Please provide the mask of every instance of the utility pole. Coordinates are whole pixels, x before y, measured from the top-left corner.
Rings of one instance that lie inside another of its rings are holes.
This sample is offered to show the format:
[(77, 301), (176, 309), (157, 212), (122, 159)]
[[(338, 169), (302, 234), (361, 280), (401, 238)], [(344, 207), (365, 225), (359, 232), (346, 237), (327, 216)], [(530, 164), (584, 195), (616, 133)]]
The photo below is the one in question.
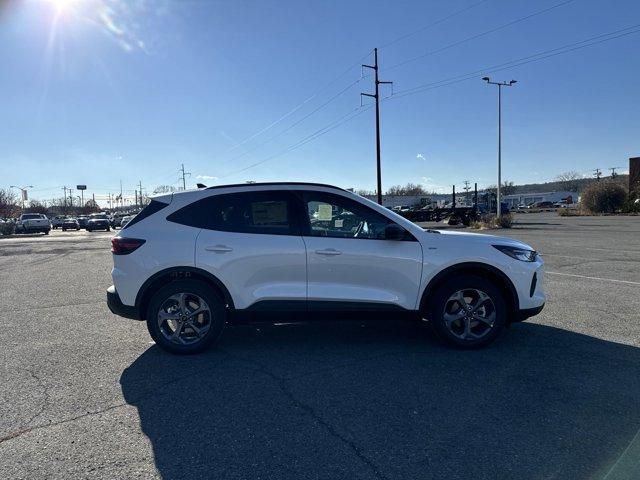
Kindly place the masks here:
[(601, 171), (599, 168), (595, 168), (597, 169), (594, 169), (594, 175), (596, 178), (596, 180), (599, 180), (601, 177), (602, 172)]
[(512, 80), (509, 82), (492, 82), (489, 77), (483, 77), (483, 80), (489, 84), (498, 86), (498, 150), (497, 161), (498, 165), (497, 176), (496, 205), (496, 215), (499, 219), (501, 216), (501, 88), (504, 86), (512, 86), (518, 81)]
[(139, 191), (140, 207), (141, 209), (144, 207), (143, 203), (142, 190), (142, 184), (140, 179), (139, 182)]
[(189, 172), (185, 172), (184, 165), (185, 164), (181, 164), (181, 171), (180, 169), (182, 180), (183, 186), (183, 190), (186, 190), (186, 176), (192, 174)]
[(122, 208), (123, 206), (123, 199), (122, 194), (123, 196), (122, 185), (122, 180), (120, 180), (120, 203)]
[(64, 186), (62, 187), (63, 189), (64, 207), (66, 210), (67, 204), (67, 191), (68, 187)]
[(615, 171), (617, 169), (621, 167), (610, 167), (609, 170), (611, 170), (611, 179), (616, 178), (617, 175)]
[(467, 204), (469, 203), (470, 185), (470, 184), (469, 180), (465, 180), (463, 181), (464, 185), (465, 195), (465, 200)]
[(378, 77), (379, 68), (378, 63), (378, 49), (374, 47), (374, 65), (369, 65), (363, 64), (362, 67), (368, 68), (374, 70), (375, 86), (375, 94), (361, 93), (361, 96), (371, 97), (375, 99), (376, 111), (376, 147), (377, 169), (377, 201), (379, 205), (382, 205), (382, 195), (381, 172), (381, 159), (380, 136), (380, 125), (379, 94), (379, 84), (391, 84), (394, 82), (388, 81), (380, 81)]

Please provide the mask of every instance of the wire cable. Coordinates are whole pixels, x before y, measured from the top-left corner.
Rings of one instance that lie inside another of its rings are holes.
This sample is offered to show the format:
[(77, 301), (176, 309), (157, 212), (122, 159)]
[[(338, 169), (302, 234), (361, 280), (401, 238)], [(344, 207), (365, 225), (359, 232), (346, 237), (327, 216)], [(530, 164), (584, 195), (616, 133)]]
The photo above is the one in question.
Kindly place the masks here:
[(338, 127), (352, 120), (372, 108), (373, 103), (361, 107), (357, 107), (329, 124), (319, 129), (295, 143), (284, 149), (257, 162), (226, 174), (219, 177), (221, 179), (246, 171), (293, 151), (333, 130)]
[(496, 32), (532, 18), (543, 14), (573, 2), (576, 0), (567, 0), (511, 21), (488, 30), (471, 36), (447, 45), (392, 65), (380, 70), (385, 72), (427, 57), (447, 50), (468, 42)]
[(585, 48), (636, 33), (640, 33), (640, 23), (632, 26), (607, 33), (598, 35), (584, 40), (559, 47), (543, 51), (524, 57), (499, 64), (482, 68), (477, 70), (438, 81), (424, 84), (414, 87), (396, 92), (394, 96), (385, 99), (394, 99), (453, 84), (475, 78), (479, 75), (485, 73), (491, 73), (543, 60), (552, 57)]
[(356, 62), (343, 71), (337, 76), (317, 90), (304, 100), (283, 115), (260, 130), (240, 141), (228, 149), (225, 153), (229, 153), (273, 128), (274, 127), (294, 114), (314, 99), (328, 88), (346, 75), (355, 68), (360, 66), (361, 62), (369, 56), (373, 52), (370, 51)]
[(438, 25), (445, 22), (450, 19), (455, 17), (485, 3), (490, 0), (481, 0), (477, 2), (450, 14), (431, 23), (426, 25), (406, 34), (400, 36), (395, 39), (384, 44), (378, 47), (379, 50), (386, 48), (408, 38)]

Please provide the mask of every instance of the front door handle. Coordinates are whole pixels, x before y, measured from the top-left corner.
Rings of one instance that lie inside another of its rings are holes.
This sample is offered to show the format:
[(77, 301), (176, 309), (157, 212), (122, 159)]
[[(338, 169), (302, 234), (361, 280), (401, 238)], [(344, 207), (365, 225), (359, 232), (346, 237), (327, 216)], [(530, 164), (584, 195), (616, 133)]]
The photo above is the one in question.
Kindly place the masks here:
[(224, 253), (233, 251), (233, 248), (229, 247), (225, 245), (222, 245), (218, 244), (220, 245), (209, 246), (205, 247), (205, 250), (220, 253)]
[(316, 254), (333, 256), (336, 255), (340, 255), (342, 252), (332, 248), (328, 248), (330, 249), (316, 250)]

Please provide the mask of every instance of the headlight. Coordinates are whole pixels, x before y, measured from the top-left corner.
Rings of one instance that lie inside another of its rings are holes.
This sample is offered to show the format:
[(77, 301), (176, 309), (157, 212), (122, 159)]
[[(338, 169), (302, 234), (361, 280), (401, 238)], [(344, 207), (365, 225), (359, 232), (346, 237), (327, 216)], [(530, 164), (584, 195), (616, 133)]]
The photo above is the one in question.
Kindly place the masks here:
[(517, 260), (528, 262), (534, 262), (537, 257), (537, 252), (533, 250), (510, 246), (498, 245), (492, 245), (497, 249), (509, 256)]

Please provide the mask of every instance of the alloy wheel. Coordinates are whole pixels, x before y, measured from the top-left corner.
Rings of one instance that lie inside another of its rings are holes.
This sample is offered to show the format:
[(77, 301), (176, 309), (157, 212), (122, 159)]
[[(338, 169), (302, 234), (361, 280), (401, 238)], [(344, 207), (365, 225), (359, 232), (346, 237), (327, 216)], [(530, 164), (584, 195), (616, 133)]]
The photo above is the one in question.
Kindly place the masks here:
[(451, 295), (445, 303), (443, 315), (445, 325), (450, 332), (455, 336), (463, 340), (475, 340), (483, 337), (489, 333), (495, 325), (496, 317), (496, 308), (491, 297), (481, 290), (471, 288), (458, 291)]
[(160, 332), (166, 339), (173, 343), (180, 345), (188, 345), (196, 343), (204, 337), (210, 328), (212, 318), (210, 309), (206, 302), (199, 296), (192, 293), (183, 292), (174, 294), (167, 298), (161, 305), (158, 311), (157, 320)]

